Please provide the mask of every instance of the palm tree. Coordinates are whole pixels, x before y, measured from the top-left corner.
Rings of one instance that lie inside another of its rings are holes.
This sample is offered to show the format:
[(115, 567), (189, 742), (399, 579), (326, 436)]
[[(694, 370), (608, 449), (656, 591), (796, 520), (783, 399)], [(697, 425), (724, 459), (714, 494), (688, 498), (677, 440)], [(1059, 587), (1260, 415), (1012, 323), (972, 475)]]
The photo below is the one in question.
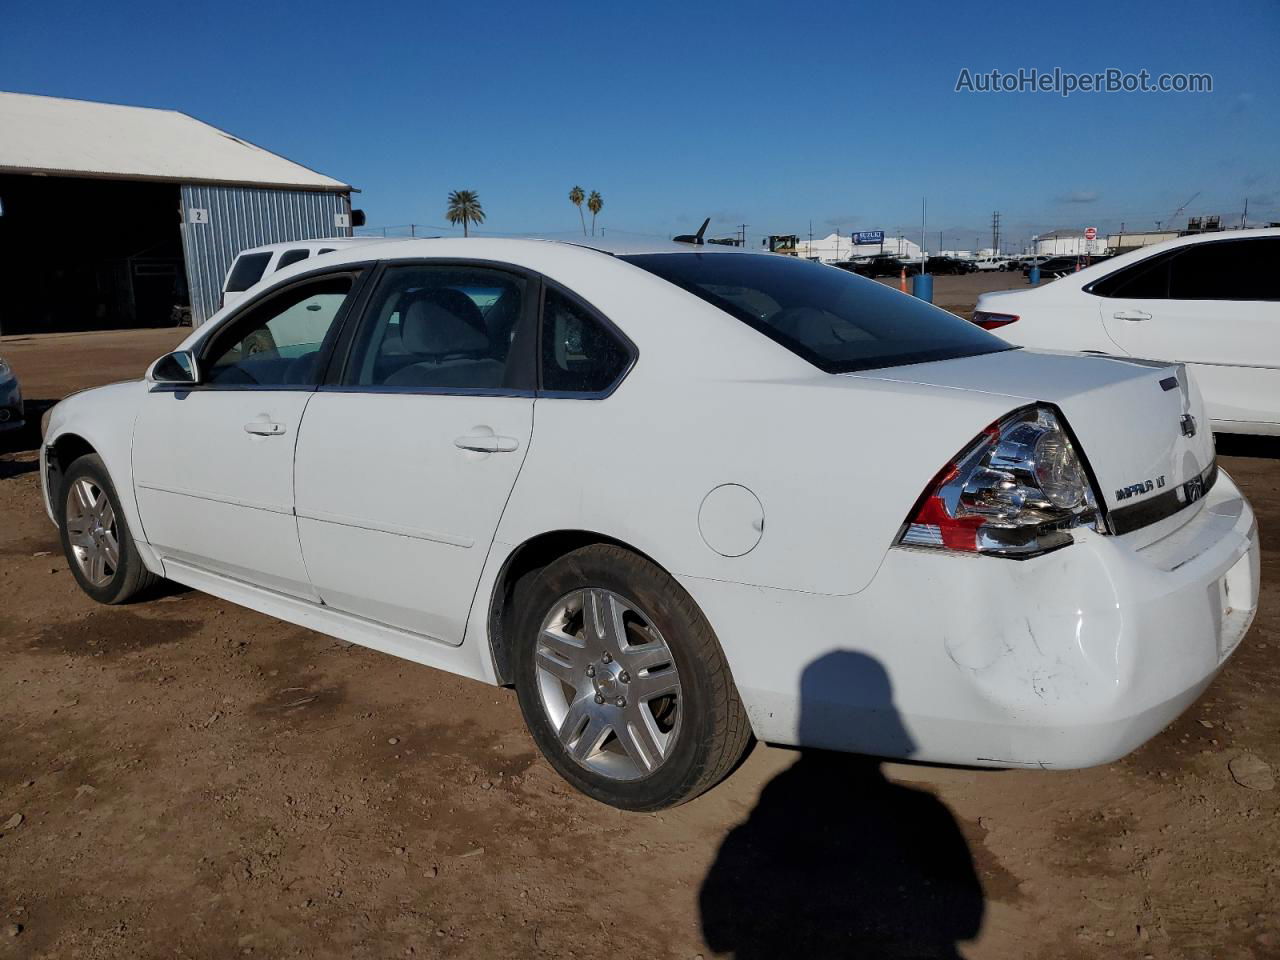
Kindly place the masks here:
[(569, 193), (570, 202), (578, 208), (584, 236), (586, 235), (585, 219), (582, 212), (582, 207), (585, 197), (583, 189), (579, 186), (574, 186)]
[(469, 236), (469, 223), (482, 224), (486, 219), (477, 192), (469, 190), (450, 191), (445, 217), (453, 225), (462, 224), (464, 229), (464, 236)]
[(596, 218), (603, 206), (603, 200), (601, 194), (597, 191), (593, 190), (590, 194), (587, 200), (587, 206), (593, 217), (591, 232), (593, 237), (595, 234), (595, 222)]

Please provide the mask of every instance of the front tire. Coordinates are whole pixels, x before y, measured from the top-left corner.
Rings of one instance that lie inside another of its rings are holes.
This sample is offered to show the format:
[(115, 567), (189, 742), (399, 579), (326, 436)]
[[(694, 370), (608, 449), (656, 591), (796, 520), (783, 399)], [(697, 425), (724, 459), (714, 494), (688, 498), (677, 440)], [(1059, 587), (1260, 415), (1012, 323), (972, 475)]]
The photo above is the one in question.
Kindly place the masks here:
[(61, 542), (70, 569), (82, 590), (100, 604), (121, 604), (152, 586), (159, 578), (146, 569), (132, 538), (115, 489), (103, 462), (97, 454), (87, 454), (76, 459), (66, 471), (59, 501), (61, 506), (60, 525)]
[(716, 637), (692, 599), (671, 576), (643, 558), (615, 545), (597, 544), (578, 549), (546, 566), (518, 596), (514, 681), (525, 721), (536, 744), (558, 773), (579, 790), (607, 804), (628, 810), (651, 811), (680, 804), (709, 789), (726, 776), (743, 756), (751, 736), (749, 722)]

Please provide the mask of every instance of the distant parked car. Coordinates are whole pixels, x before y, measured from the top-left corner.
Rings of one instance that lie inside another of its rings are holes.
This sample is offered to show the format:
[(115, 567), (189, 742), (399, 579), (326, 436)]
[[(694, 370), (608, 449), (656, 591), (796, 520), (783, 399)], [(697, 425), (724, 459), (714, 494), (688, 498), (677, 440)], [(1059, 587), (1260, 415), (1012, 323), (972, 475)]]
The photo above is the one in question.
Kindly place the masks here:
[(1008, 257), (990, 256), (977, 258), (973, 263), (976, 270), (981, 272), (996, 271), (1006, 271), (1013, 268), (1015, 261)]
[(1280, 435), (1280, 282), (1274, 266), (1280, 261), (1280, 228), (1191, 235), (1111, 258), (1038, 288), (981, 295), (973, 321), (1012, 342), (1030, 347), (1114, 354), (1186, 363), (1202, 390), (1214, 431)]
[[(973, 272), (974, 268), (969, 262), (955, 257), (945, 256), (932, 256), (927, 259), (926, 271), (932, 275), (961, 275)], [(920, 262), (918, 260), (906, 264), (906, 271), (908, 276), (916, 276), (920, 271)]]
[(20, 429), (25, 425), (24, 406), (20, 387), (15, 374), (3, 358), (0, 358), (0, 434)]
[(240, 301), (249, 289), (266, 277), (281, 269), (314, 256), (368, 243), (384, 242), (384, 237), (338, 237), (276, 243), (252, 248), (242, 251), (233, 262), (224, 281), (221, 306), (228, 307)]
[(873, 278), (888, 276), (898, 276), (903, 268), (903, 263), (896, 255), (888, 254), (881, 254), (867, 258), (862, 262), (855, 262), (852, 270), (862, 276)]
[(1078, 256), (1057, 256), (1047, 258), (1038, 262), (1031, 262), (1023, 265), (1022, 271), (1025, 276), (1029, 276), (1032, 266), (1039, 266), (1041, 279), (1051, 279), (1063, 276), (1069, 273), (1074, 273), (1082, 261)]

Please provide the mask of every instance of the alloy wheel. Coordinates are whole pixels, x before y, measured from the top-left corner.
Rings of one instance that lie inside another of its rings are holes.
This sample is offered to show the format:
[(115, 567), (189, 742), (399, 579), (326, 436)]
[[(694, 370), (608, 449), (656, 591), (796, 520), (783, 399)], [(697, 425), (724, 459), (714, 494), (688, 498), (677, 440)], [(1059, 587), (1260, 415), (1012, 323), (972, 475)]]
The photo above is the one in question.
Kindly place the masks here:
[(543, 620), (535, 652), (537, 684), (543, 710), (570, 758), (593, 772), (617, 780), (633, 780), (652, 775), (668, 757), (680, 733), (682, 709), (680, 678), (670, 648), (646, 612), (620, 594), (601, 588), (586, 588), (570, 593), (556, 602)]
[(116, 514), (106, 491), (89, 477), (79, 477), (68, 488), (65, 509), (65, 523), (72, 552), (79, 569), (88, 582), (96, 587), (104, 586), (111, 581), (120, 565), (120, 549)]

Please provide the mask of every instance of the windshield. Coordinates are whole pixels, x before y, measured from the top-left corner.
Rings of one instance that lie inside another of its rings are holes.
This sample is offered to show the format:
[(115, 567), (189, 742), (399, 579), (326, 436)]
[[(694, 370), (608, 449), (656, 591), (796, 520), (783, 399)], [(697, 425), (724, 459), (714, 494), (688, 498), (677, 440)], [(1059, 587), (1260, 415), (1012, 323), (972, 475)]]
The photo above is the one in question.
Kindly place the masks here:
[(1012, 349), (1011, 345), (963, 319), (882, 284), (828, 266), (781, 256), (678, 253), (625, 256), (621, 258), (682, 288), (734, 316), (826, 372), (838, 373), (955, 358)]

